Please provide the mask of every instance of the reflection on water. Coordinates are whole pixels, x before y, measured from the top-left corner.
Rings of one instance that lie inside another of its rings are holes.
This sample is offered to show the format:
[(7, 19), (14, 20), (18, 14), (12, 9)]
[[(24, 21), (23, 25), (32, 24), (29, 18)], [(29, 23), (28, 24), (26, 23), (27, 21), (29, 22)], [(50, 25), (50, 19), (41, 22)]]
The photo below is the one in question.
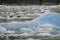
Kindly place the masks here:
[(42, 39), (37, 39), (30, 38), (26, 39), (14, 39), (17, 40), (40, 40)]
[(60, 40), (60, 38), (56, 37), (57, 38), (50, 38), (46, 37), (48, 38), (44, 37), (46, 38), (40, 38), (36, 39), (35, 37), (35, 39), (33, 38), (21, 39), (23, 38), (17, 39), (19, 38), (15, 39), (16, 38), (12, 39), (14, 38), (10, 39), (0, 39), (1, 40)]

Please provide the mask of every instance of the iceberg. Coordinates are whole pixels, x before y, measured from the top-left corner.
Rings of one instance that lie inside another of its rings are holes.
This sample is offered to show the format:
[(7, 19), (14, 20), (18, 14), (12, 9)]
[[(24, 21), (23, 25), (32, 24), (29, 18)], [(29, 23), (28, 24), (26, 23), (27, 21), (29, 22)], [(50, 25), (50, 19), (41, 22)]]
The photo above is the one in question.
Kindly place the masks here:
[[(29, 21), (29, 22), (10, 22), (10, 23), (0, 23), (0, 26), (1, 26), (7, 29), (7, 30), (17, 31), (20, 32), (20, 28), (21, 30), (25, 28), (25, 33), (26, 31), (31, 31), (32, 32), (34, 31), (35, 32), (38, 27), (41, 27), (41, 25), (43, 25), (47, 23), (48, 25), (46, 25), (50, 27), (52, 25), (53, 26), (53, 25), (56, 25), (50, 29), (50, 32), (53, 34), (55, 33), (55, 34), (58, 34), (60, 32), (60, 13), (57, 13), (57, 12), (51, 12), (51, 11), (48, 11), (42, 14), (41, 16), (34, 19), (32, 21)], [(51, 30), (53, 30), (52, 32)], [(48, 30), (48, 27), (47, 30)], [(45, 26), (46, 27), (46, 26)], [(41, 29), (41, 28), (40, 28)], [(41, 30), (40, 30), (41, 31)], [(46, 32), (47, 32), (47, 31)], [(56, 33), (55, 32), (56, 32)]]

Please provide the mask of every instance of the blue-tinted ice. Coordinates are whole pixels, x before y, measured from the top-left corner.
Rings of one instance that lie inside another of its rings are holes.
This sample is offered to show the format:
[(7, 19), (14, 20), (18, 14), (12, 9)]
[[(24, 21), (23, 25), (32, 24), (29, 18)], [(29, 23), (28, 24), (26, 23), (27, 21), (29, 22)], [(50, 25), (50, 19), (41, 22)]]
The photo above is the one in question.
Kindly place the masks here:
[[(14, 22), (10, 22), (10, 23), (0, 23), (0, 26), (5, 27), (7, 30), (20, 31), (21, 28), (29, 28), (34, 30), (36, 30), (38, 27), (42, 27), (40, 25), (43, 25), (47, 23), (48, 24), (54, 25), (55, 27), (52, 27), (53, 28), (53, 31), (50, 33), (55, 34), (60, 32), (60, 14), (55, 12), (50, 12), (50, 11), (45, 12), (44, 14), (39, 17), (35, 18), (35, 19), (29, 22), (16, 22), (14, 23)], [(55, 30), (55, 31), (54, 31)]]

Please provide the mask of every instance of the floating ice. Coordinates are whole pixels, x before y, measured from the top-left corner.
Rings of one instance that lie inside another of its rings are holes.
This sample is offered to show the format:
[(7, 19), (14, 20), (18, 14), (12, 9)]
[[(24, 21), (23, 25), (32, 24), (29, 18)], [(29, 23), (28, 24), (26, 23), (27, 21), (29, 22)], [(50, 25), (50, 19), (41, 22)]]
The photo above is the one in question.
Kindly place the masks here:
[(7, 29), (1, 26), (0, 27), (0, 33), (3, 33), (7, 31)]
[(24, 33), (26, 32), (27, 33), (32, 34), (30, 33), (35, 33), (35, 31), (29, 28), (21, 28), (20, 31)]
[[(60, 31), (60, 26), (59, 28), (60, 24), (60, 14), (59, 13), (47, 11), (48, 12), (46, 12), (42, 15), (39, 17), (38, 17), (35, 19), (29, 22), (16, 22), (4, 23), (0, 23), (0, 26), (2, 26), (6, 28), (8, 30), (16, 31), (20, 32), (20, 29), (23, 29), (25, 30), (22, 31), (28, 31), (32, 32), (32, 30), (37, 31), (37, 29), (38, 27), (42, 27), (39, 25), (44, 25), (45, 26), (44, 30), (45, 29), (49, 31), (45, 31), (50, 33), (51, 32), (53, 34), (58, 34)], [(39, 33), (42, 29), (40, 28), (40, 30), (38, 30)], [(25, 29), (23, 28), (27, 28), (29, 29)], [(46, 25), (46, 23), (47, 23), (47, 24)], [(55, 25), (55, 26), (54, 27), (54, 25)], [(52, 26), (53, 26), (53, 27), (52, 28)], [(49, 28), (48, 29), (48, 27), (49, 27)], [(50, 29), (50, 27), (51, 27), (51, 28)], [(53, 31), (52, 32), (52, 30), (53, 30)]]

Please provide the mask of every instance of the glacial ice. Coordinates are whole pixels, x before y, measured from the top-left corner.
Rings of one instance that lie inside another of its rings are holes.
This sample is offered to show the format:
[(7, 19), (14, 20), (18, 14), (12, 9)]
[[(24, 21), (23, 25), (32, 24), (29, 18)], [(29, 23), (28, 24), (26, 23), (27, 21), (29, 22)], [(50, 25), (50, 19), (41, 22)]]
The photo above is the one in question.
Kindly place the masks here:
[[(8, 30), (12, 30), (12, 31), (20, 31), (20, 29), (23, 30), (25, 33), (26, 31), (34, 32), (35, 34), (36, 32), (39, 33), (40, 32), (41, 33), (43, 29), (43, 33), (45, 32), (45, 33), (48, 33), (49, 36), (51, 32), (52, 34), (58, 34), (60, 32), (60, 14), (55, 12), (50, 12), (50, 11), (48, 11), (41, 15), (40, 17), (35, 18), (34, 20), (28, 22), (10, 22), (10, 23), (0, 23), (0, 26), (2, 26)], [(41, 27), (41, 25), (44, 25), (44, 28), (42, 29), (42, 28), (40, 28)], [(41, 29), (37, 30), (38, 27)], [(53, 31), (50, 31), (53, 30)], [(24, 28), (26, 28), (24, 29)], [(53, 26), (53, 27), (52, 27)], [(46, 29), (45, 28), (46, 28)], [(25, 29), (26, 29), (26, 30)], [(45, 29), (45, 30), (44, 30)], [(49, 30), (48, 30), (49, 29)], [(24, 30), (25, 30), (25, 31)], [(28, 33), (28, 32), (27, 33)]]

